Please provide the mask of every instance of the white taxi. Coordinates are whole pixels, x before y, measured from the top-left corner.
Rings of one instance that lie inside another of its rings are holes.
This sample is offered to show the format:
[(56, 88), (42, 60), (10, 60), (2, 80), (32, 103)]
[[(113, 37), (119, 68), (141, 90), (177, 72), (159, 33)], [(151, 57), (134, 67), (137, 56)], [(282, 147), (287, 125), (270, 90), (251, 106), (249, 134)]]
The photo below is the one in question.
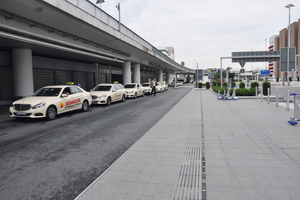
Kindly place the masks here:
[(11, 117), (20, 118), (41, 118), (46, 117), (48, 120), (52, 120), (59, 114), (79, 109), (83, 111), (87, 111), (92, 102), (92, 99), (90, 93), (77, 86), (63, 85), (57, 86), (47, 86), (42, 88), (35, 92), (32, 96), (22, 99), (13, 102), (9, 109), (10, 115)]
[(124, 87), (126, 91), (127, 98), (137, 98), (138, 96), (142, 96), (143, 98), (144, 94), (144, 88), (141, 84), (137, 83), (127, 83), (129, 84), (125, 84)]
[(143, 83), (142, 85), (144, 89), (144, 94), (148, 94), (147, 95), (151, 94), (152, 88), (150, 87), (150, 83)]
[(162, 92), (163, 90), (162, 86), (160, 82), (157, 82), (156, 87), (156, 91), (158, 92)]
[(93, 88), (90, 92), (92, 96), (93, 102), (91, 103), (96, 104), (105, 104), (109, 106), (113, 102), (120, 101), (124, 102), (126, 97), (126, 91), (123, 86), (123, 85), (115, 83), (116, 84), (99, 84)]
[(161, 81), (161, 83), (163, 90), (163, 91), (167, 91), (168, 90), (168, 86), (164, 80), (162, 83)]

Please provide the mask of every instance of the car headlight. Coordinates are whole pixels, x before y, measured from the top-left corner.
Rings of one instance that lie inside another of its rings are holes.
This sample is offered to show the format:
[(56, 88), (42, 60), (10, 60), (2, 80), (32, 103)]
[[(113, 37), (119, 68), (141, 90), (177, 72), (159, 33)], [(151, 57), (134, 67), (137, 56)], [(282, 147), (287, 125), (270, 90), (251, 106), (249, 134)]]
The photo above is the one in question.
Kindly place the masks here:
[(10, 104), (12, 105), (10, 107), (14, 109), (15, 108), (14, 104)]
[(36, 105), (33, 106), (32, 109), (35, 109), (44, 107), (46, 103), (42, 102), (43, 103), (40, 103)]
[(107, 97), (105, 96), (107, 95), (102, 95), (97, 97), (99, 97), (99, 99)]

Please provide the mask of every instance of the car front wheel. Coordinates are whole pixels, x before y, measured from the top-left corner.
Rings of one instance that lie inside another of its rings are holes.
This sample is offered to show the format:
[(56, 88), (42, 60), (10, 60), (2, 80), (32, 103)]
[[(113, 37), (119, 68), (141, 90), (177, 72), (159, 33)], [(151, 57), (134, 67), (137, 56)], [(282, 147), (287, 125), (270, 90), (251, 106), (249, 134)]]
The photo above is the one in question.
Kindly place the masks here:
[(111, 99), (112, 98), (108, 97), (107, 102), (107, 106), (110, 106), (111, 104)]
[(122, 102), (126, 101), (125, 100), (125, 95), (123, 95), (122, 98)]
[(48, 120), (52, 120), (55, 119), (55, 118), (57, 114), (56, 108), (54, 106), (50, 106), (47, 110), (46, 113), (46, 117)]
[(137, 93), (135, 93), (134, 97), (136, 100), (137, 96)]

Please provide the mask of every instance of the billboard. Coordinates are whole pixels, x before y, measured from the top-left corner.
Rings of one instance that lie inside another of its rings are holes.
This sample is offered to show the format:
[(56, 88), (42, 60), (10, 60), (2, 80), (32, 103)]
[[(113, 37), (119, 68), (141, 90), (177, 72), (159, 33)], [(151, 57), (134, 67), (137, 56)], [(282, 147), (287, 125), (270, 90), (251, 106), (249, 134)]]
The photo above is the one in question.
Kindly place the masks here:
[[(296, 47), (285, 47), (280, 49), (280, 71), (283, 72), (291, 71), (295, 70), (296, 58)], [(287, 66), (287, 63), (289, 63), (289, 66)]]
[(203, 75), (203, 69), (197, 69), (199, 70), (195, 70), (195, 81), (202, 81)]

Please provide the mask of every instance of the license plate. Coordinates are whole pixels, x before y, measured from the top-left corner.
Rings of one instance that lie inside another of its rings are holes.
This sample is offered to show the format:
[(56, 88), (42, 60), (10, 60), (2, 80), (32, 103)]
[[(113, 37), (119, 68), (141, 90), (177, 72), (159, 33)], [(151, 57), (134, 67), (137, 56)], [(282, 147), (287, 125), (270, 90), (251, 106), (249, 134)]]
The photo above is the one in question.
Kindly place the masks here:
[(16, 115), (26, 115), (26, 112), (16, 112)]

